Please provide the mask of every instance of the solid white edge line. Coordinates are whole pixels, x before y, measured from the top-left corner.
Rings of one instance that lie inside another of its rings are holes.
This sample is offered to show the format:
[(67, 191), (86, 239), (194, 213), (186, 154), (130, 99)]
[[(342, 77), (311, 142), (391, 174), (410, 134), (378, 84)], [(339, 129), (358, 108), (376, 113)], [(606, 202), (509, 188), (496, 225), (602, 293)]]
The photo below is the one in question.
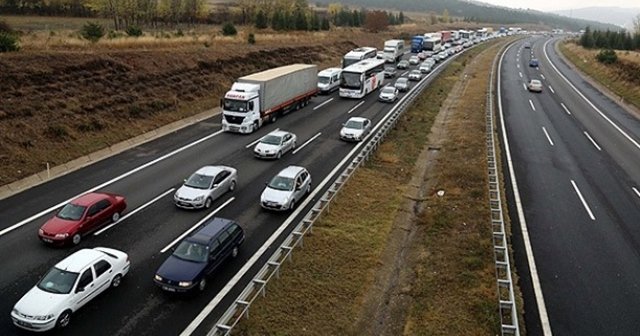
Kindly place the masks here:
[(551, 85), (548, 85), (549, 88), (551, 92), (555, 94), (555, 92)]
[(551, 61), (546, 51), (546, 47), (551, 40), (544, 43), (543, 49), (545, 56), (549, 62), (551, 66), (568, 85), (586, 102), (603, 118), (610, 124), (620, 133), (626, 138), (636, 147), (640, 150), (640, 144), (623, 130), (599, 109), (588, 99), (559, 71)]
[[(319, 185), (308, 195), (303, 203), (299, 204), (297, 208), (265, 242), (251, 257), (245, 264), (224, 287), (203, 309), (200, 313), (182, 332), (179, 336), (186, 336), (191, 335), (213, 310), (240, 280), (290, 224), (315, 196), (331, 179), (338, 171), (369, 139), (386, 121), (393, 112), (400, 106), (396, 103), (380, 121), (364, 140), (360, 142), (342, 159)], [(433, 72), (424, 77), (423, 81), (434, 73)]]
[(355, 110), (365, 103), (365, 100), (362, 100), (361, 102), (356, 105), (348, 111), (348, 114), (350, 114)]
[[(266, 135), (261, 137), (260, 137), (247, 145), (244, 147), (247, 149), (254, 146), (257, 143), (263, 139)], [(279, 131), (281, 129), (277, 128), (270, 132), (272, 132)]]
[(320, 132), (308, 140), (303, 144), (294, 150), (292, 154), (295, 154), (311, 142), (317, 138), (323, 133)]
[(151, 161), (136, 168), (113, 179), (94, 187), (51, 207), (0, 231), (0, 237), (50, 212), (87, 193), (93, 192), (106, 186), (121, 180), (155, 164), (179, 153), (185, 150), (212, 138), (224, 132), (220, 129), (219, 131), (204, 137)]
[(334, 98), (329, 98), (313, 108), (314, 111), (322, 107), (332, 101), (333, 101)]
[(599, 151), (601, 151), (601, 149), (600, 147), (589, 134), (589, 133), (585, 131), (583, 132), (584, 134), (591, 142), (596, 148)]
[(112, 223), (101, 229), (92, 235), (97, 236), (106, 231), (112, 227), (120, 223), (133, 215), (138, 212), (149, 206), (165, 196), (175, 190), (175, 188), (171, 188), (148, 202), (128, 213), (124, 216), (120, 218), (117, 222)]
[(523, 208), (511, 155), (509, 145), (502, 105), (501, 94), (501, 71), (503, 59), (509, 49), (514, 44), (511, 44), (502, 54), (498, 67), (498, 78), (497, 82), (498, 88), (498, 105), (500, 116), (500, 120), (507, 163), (516, 207), (526, 253), (535, 297), (542, 329), (544, 336), (552, 336), (552, 333), (549, 319), (536, 265)]
[(591, 220), (595, 220), (595, 218), (589, 206), (583, 196), (574, 180), (571, 180), (571, 183), (575, 191), (591, 219)]
[(568, 115), (571, 115), (571, 113), (567, 107), (566, 107), (564, 103), (560, 103), (560, 104)]
[(235, 200), (235, 197), (231, 197), (225, 202), (190, 228), (182, 234), (175, 239), (169, 244), (160, 251), (161, 254), (166, 252), (168, 250), (174, 245), (197, 228), (199, 226), (208, 220), (230, 203)]
[(536, 111), (535, 107), (531, 99), (529, 99), (529, 102), (531, 107), (533, 111)]
[(640, 192), (636, 187), (632, 187), (633, 191), (635, 192), (638, 197), (640, 197)]
[(552, 140), (545, 127), (543, 125), (542, 129), (546, 136), (551, 146), (554, 146), (554, 144)]

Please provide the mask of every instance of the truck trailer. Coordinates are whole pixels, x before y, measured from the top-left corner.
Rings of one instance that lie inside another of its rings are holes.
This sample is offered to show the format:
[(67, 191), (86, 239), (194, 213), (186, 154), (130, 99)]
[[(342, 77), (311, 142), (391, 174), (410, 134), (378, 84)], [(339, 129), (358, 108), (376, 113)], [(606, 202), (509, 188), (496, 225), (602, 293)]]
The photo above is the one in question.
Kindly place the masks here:
[(268, 121), (273, 122), (281, 115), (306, 106), (312, 97), (318, 92), (317, 81), (318, 70), (316, 65), (300, 64), (294, 64), (276, 68), (238, 78), (221, 101), (222, 113), (222, 131), (245, 133), (251, 133), (255, 131)]
[(442, 43), (452, 42), (452, 32), (450, 31), (442, 31), (440, 32), (441, 36)]

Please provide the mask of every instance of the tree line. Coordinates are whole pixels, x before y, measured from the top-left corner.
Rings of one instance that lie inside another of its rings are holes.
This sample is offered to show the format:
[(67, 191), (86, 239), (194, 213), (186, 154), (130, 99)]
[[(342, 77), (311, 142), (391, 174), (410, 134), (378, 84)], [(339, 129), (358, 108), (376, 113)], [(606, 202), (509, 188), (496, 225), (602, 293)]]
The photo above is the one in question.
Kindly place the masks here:
[(640, 32), (638, 31), (631, 33), (624, 31), (612, 31), (608, 30), (604, 31), (600, 30), (593, 30), (588, 26), (578, 41), (581, 46), (590, 49), (594, 48), (601, 49), (632, 50), (640, 50)]

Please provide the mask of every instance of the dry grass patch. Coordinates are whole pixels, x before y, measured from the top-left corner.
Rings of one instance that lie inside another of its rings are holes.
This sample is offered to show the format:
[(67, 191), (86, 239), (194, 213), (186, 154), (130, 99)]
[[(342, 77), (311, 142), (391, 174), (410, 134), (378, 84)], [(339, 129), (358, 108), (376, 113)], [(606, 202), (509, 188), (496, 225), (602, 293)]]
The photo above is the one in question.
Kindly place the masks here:
[[(360, 335), (361, 331), (356, 329), (356, 320), (360, 313), (367, 291), (371, 289), (376, 272), (381, 266), (381, 256), (389, 239), (391, 228), (400, 210), (404, 206), (406, 193), (417, 158), (425, 146), (429, 132), (444, 100), (467, 64), (482, 48), (477, 48), (456, 60), (430, 85), (411, 110), (404, 115), (371, 161), (357, 171), (314, 227), (314, 233), (305, 239), (305, 247), (294, 252), (292, 263), (283, 268), (280, 278), (269, 284), (267, 300), (259, 299), (251, 308), (250, 318), (242, 321), (234, 333), (242, 335)], [(439, 317), (447, 315), (449, 320), (436, 320), (442, 330), (453, 330), (462, 318), (477, 322), (478, 315), (484, 315), (485, 321), (480, 321), (480, 327), (464, 324), (468, 333), (478, 335), (496, 332), (495, 326), (496, 310), (495, 275), (485, 270), (492, 270), (491, 247), (484, 244), (491, 237), (490, 233), (481, 239), (474, 223), (469, 229), (467, 244), (455, 242), (456, 236), (448, 238), (455, 251), (444, 251), (428, 246), (421, 252), (427, 256), (436, 255), (439, 261), (446, 257), (441, 253), (450, 253), (452, 259), (462, 258), (471, 269), (462, 277), (458, 275), (458, 265), (441, 267), (441, 272), (452, 284), (431, 280), (429, 275), (423, 274), (425, 280), (436, 286), (430, 289), (440, 293), (448, 292), (458, 296), (458, 302), (471, 302), (467, 310), (448, 310), (445, 304)], [(457, 206), (470, 217), (488, 219), (486, 195), (481, 192), (474, 196), (464, 195), (469, 204)], [(467, 160), (461, 160), (448, 169), (458, 182), (469, 177), (473, 186), (484, 182), (483, 178), (475, 178), (466, 172)], [(490, 295), (478, 295), (478, 299), (469, 301), (468, 293), (458, 291), (467, 286), (472, 293), (478, 286), (494, 290)], [(453, 215), (443, 211), (442, 217), (429, 212), (438, 227), (446, 227)], [(484, 134), (469, 134), (477, 137), (478, 145), (484, 145)], [(412, 319), (412, 326), (422, 328), (422, 323)], [(484, 165), (479, 161), (475, 163), (484, 174)], [(425, 319), (424, 315), (416, 315), (414, 310), (415, 318)], [(475, 272), (479, 269), (483, 270), (479, 277)], [(428, 290), (419, 285), (420, 292)], [(469, 249), (475, 253), (464, 255)], [(483, 110), (478, 112), (483, 120)], [(486, 80), (481, 87), (486, 89)], [(426, 295), (425, 300), (434, 298)]]
[(606, 65), (598, 62), (595, 57), (600, 50), (588, 50), (572, 42), (565, 42), (560, 44), (560, 51), (578, 68), (584, 73), (596, 80), (620, 97), (637, 108), (640, 108), (640, 52), (616, 51), (619, 59), (618, 64)]

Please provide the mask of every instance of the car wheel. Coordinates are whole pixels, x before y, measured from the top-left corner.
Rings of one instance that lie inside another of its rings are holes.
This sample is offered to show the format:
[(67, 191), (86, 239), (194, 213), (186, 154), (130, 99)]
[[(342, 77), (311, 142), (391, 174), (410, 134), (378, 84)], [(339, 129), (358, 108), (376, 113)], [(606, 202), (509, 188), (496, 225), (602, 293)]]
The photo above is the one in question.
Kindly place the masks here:
[(58, 318), (57, 322), (56, 324), (58, 328), (64, 328), (68, 326), (70, 322), (71, 315), (71, 311), (69, 310), (65, 310), (67, 311), (62, 312)]
[(80, 233), (77, 233), (72, 236), (72, 241), (73, 245), (78, 245), (81, 241), (82, 237), (81, 237)]
[(252, 133), (257, 131), (258, 130), (258, 126), (257, 122), (255, 122), (252, 127)]
[(198, 285), (198, 289), (201, 291), (204, 291), (206, 287), (206, 280), (207, 279), (203, 278), (199, 281)]
[(239, 250), (238, 246), (235, 246), (233, 249), (231, 254), (232, 258), (236, 258), (239, 252)]
[(293, 210), (295, 207), (295, 199), (291, 201), (289, 206), (289, 210)]
[(212, 200), (209, 196), (205, 201), (204, 207), (207, 209), (208, 209), (211, 207), (212, 203)]
[(111, 283), (111, 287), (116, 288), (120, 286), (122, 280), (122, 276), (119, 274), (118, 274), (112, 279)]
[(311, 191), (311, 184), (309, 184), (307, 188), (306, 192), (307, 196)]
[(116, 212), (112, 215), (112, 219), (111, 217), (113, 223), (117, 222), (120, 218), (120, 214), (117, 212)]
[(293, 142), (292, 147), (291, 149), (295, 149), (297, 145), (296, 142)]
[(234, 191), (236, 186), (236, 182), (234, 179), (233, 182), (232, 180), (229, 188), (229, 191)]
[(277, 154), (277, 159), (280, 159), (282, 155), (281, 151), (280, 150)]

